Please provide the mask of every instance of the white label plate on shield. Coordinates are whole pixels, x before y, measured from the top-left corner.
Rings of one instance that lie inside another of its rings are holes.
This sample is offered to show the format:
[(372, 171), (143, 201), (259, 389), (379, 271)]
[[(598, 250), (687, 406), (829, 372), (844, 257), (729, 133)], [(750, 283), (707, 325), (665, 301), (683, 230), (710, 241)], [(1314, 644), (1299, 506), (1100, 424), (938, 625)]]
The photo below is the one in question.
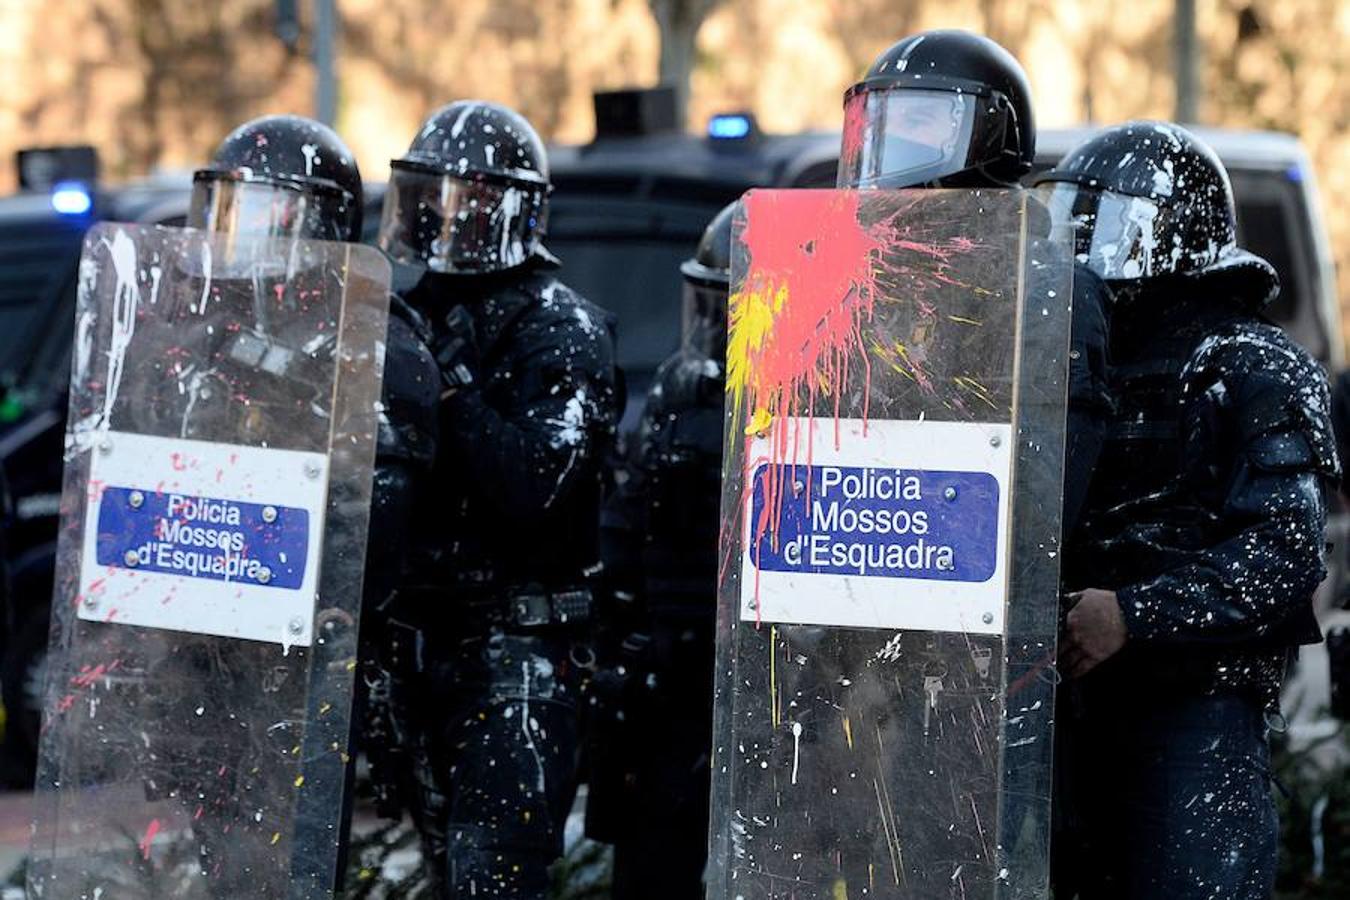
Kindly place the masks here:
[(93, 444), (78, 607), (81, 619), (303, 646), (311, 644), (328, 476), (327, 458), (321, 454), (108, 431)]
[(1012, 433), (1009, 424), (801, 418), (783, 422), (790, 449), (775, 460), (769, 438), (755, 438), (749, 448), (745, 496), (740, 613), (742, 620), (837, 626), (996, 634), (1004, 631)]

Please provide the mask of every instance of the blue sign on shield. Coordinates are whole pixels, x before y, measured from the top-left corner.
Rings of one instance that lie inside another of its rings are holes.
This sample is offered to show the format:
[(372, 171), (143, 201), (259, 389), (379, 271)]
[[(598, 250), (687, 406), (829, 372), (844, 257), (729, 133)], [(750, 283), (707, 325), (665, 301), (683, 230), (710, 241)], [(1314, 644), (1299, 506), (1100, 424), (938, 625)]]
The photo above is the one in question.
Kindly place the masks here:
[(102, 494), (98, 513), (97, 558), (98, 565), (221, 581), (231, 581), (276, 588), (297, 589), (303, 584), (308, 548), (309, 512), (303, 509), (123, 487), (107, 487)]
[(994, 577), (998, 559), (999, 486), (990, 473), (820, 465), (763, 465), (754, 473), (751, 560), (762, 571), (917, 579), (980, 583)]

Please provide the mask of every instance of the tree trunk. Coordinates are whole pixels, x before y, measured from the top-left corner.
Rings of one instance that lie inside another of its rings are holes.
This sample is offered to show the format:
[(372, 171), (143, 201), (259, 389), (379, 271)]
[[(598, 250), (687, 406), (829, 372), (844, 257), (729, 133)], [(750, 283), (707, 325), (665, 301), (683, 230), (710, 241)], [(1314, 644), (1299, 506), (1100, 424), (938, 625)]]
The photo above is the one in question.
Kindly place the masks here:
[(694, 64), (698, 31), (709, 13), (720, 4), (721, 0), (649, 0), (650, 7), (658, 25), (661, 38), (659, 68), (660, 83), (674, 88), (676, 99), (676, 121), (682, 128), (687, 125), (687, 111), (691, 78)]

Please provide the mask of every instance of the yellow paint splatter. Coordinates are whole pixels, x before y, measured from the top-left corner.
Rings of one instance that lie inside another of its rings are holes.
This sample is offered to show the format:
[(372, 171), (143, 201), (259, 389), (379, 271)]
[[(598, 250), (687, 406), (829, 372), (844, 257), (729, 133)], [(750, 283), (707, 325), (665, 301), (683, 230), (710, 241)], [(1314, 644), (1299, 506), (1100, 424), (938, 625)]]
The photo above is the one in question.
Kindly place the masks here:
[(734, 411), (739, 414), (745, 392), (750, 383), (752, 367), (752, 357), (763, 348), (766, 339), (772, 332), (775, 317), (782, 309), (787, 297), (787, 286), (764, 285), (757, 289), (743, 289), (732, 294), (729, 299), (726, 391), (732, 398)]
[(281, 837), (280, 832), (275, 832), (271, 839), (270, 843), (275, 846), (279, 841)]
[(954, 315), (948, 315), (949, 320), (953, 322), (975, 326), (982, 326), (984, 322), (977, 320), (966, 317)]
[(764, 407), (757, 408), (751, 418), (750, 422), (745, 429), (744, 433), (748, 436), (756, 436), (762, 434), (767, 431), (773, 420), (773, 415)]
[(851, 728), (851, 722), (849, 716), (845, 715), (842, 720), (843, 728), (847, 743), (850, 750), (854, 749), (854, 743)]
[(303, 775), (301, 775), (296, 777), (294, 781), (294, 785), (297, 789), (303, 786), (305, 779)]
[(848, 900), (848, 893), (846, 880), (841, 879), (837, 879), (832, 886), (831, 894), (832, 900)]

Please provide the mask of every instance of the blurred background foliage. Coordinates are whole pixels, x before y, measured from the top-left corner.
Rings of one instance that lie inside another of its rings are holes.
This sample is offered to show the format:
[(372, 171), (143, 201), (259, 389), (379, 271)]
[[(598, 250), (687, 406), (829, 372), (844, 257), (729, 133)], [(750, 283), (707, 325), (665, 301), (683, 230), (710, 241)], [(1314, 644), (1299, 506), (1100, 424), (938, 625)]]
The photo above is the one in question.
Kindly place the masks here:
[[(453, 98), (478, 97), (515, 105), (551, 140), (584, 143), (592, 132), (591, 90), (673, 82), (686, 88), (691, 128), (716, 111), (751, 109), (770, 132), (839, 127), (841, 94), (879, 51), (903, 34), (928, 27), (960, 27), (984, 32), (1014, 51), (1031, 74), (1040, 124), (1050, 126), (1175, 115), (1173, 23), (1180, 6), (1194, 6), (1198, 63), (1197, 118), (1207, 124), (1285, 130), (1302, 136), (1313, 157), (1339, 263), (1342, 302), (1350, 306), (1350, 182), (1350, 4), (1341, 0), (1139, 0), (1124, 4), (1075, 0), (437, 0), (337, 0), (337, 127), (355, 148), (368, 178), (381, 179), (427, 111)], [(0, 183), (13, 183), (12, 150), (24, 145), (87, 141), (98, 147), (110, 176), (130, 176), (199, 164), (232, 125), (262, 112), (314, 112), (316, 71), (311, 61), (317, 0), (214, 0), (205, 4), (170, 0), (0, 0)], [(300, 27), (289, 46), (277, 37), (278, 7), (294, 6)]]

